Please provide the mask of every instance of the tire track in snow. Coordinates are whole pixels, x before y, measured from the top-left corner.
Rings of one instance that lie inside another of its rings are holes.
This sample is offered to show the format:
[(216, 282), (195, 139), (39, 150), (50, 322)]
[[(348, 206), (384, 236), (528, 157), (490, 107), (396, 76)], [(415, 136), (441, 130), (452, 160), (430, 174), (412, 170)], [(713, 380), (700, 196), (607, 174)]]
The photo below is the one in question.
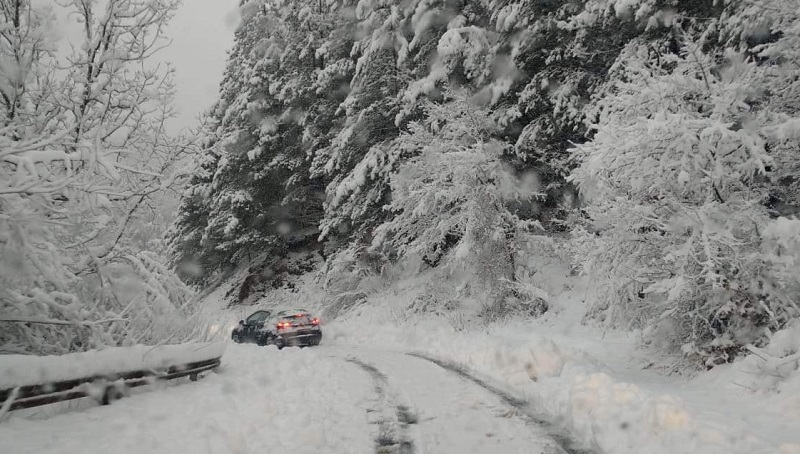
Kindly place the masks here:
[(378, 397), (380, 408), (373, 411), (379, 415), (376, 423), (378, 427), (378, 433), (375, 439), (376, 445), (376, 454), (415, 454), (415, 446), (409, 435), (409, 426), (418, 422), (417, 416), (409, 406), (397, 404), (395, 400), (389, 393), (388, 377), (371, 364), (349, 355), (345, 360), (358, 366), (369, 374), (373, 380), (375, 391)]
[(594, 451), (579, 447), (577, 442), (562, 429), (555, 424), (546, 420), (532, 409), (530, 403), (526, 400), (515, 396), (477, 377), (464, 366), (434, 358), (421, 353), (406, 353), (406, 355), (418, 358), (432, 363), (462, 378), (472, 382), (500, 398), (505, 403), (516, 411), (530, 424), (540, 427), (568, 454), (595, 454)]

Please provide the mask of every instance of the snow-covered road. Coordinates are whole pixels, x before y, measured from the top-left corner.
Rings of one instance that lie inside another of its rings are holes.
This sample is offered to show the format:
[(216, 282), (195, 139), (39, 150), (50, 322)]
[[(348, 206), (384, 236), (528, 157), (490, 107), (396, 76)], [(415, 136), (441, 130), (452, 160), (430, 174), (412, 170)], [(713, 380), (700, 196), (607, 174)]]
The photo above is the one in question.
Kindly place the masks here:
[(393, 440), (409, 452), (430, 453), (482, 453), (497, 452), (520, 453), (564, 453), (564, 449), (518, 405), (510, 404), (502, 397), (466, 378), (422, 358), (384, 350), (341, 348), (331, 352), (336, 356), (346, 353), (348, 360), (363, 369), (373, 380), (374, 391), (368, 398), (368, 413), (372, 415), (371, 423), (379, 425), (379, 432), (387, 432)]
[(491, 452), (564, 454), (563, 440), (551, 436), (524, 408), (497, 391), (423, 358), (386, 350), (325, 345), (309, 349), (288, 348), (281, 351), (249, 345), (231, 345), (224, 358), (222, 370), (199, 381), (146, 390), (104, 407), (84, 404), (58, 414), (16, 416), (0, 425), (0, 452), (29, 453), (264, 453), (301, 452), (360, 453), (480, 453)]

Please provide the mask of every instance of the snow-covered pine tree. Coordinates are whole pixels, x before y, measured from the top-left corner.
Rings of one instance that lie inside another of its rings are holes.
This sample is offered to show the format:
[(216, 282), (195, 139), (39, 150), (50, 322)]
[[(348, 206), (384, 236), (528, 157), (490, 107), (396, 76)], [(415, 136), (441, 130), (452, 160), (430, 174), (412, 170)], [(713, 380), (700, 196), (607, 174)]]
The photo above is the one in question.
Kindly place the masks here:
[(438, 100), (445, 85), (464, 87), (486, 104), (502, 128), (501, 139), (515, 145), (518, 169), (536, 171), (548, 196), (536, 212), (539, 219), (563, 216), (564, 194), (573, 190), (564, 181), (574, 163), (570, 158), (570, 144), (584, 142), (591, 133), (584, 124), (592, 95), (607, 81), (609, 68), (628, 41), (641, 35), (654, 40), (669, 35), (668, 18), (673, 14), (718, 15), (713, 0), (683, 3), (663, 8), (650, 0), (625, 1), (585, 0), (570, 2), (533, 2), (522, 0), (471, 1), (467, 0), (416, 0), (396, 5), (390, 2), (359, 2), (356, 11), (359, 34), (352, 51), (356, 69), (343, 107), (345, 122), (329, 145), (315, 152), (312, 173), (328, 180), (322, 236), (356, 240), (384, 219), (379, 209), (387, 190), (387, 181), (379, 178), (360, 179), (361, 162), (373, 145), (392, 140), (407, 124), (423, 116), (420, 106), (424, 99)]
[(207, 283), (217, 272), (251, 264), (255, 273), (262, 269), (268, 275), (271, 264), (262, 261), (283, 257), (290, 250), (316, 248), (325, 190), (321, 179), (309, 170), (314, 153), (328, 146), (340, 129), (343, 113), (339, 108), (347, 93), (354, 66), (350, 53), (353, 41), (350, 25), (354, 20), (346, 2), (288, 1), (254, 1), (246, 4), (221, 86), (221, 98), (210, 112), (210, 126), (204, 134), (207, 146), (203, 176), (193, 180), (185, 198), (181, 217), (172, 233), (172, 250), (177, 253), (176, 262), (196, 273), (195, 282)]
[(388, 145), (374, 147), (363, 162), (373, 162), (370, 172), (384, 174), (389, 177), (391, 191), (390, 200), (386, 207), (392, 217), (373, 231), (372, 248), (398, 260), (405, 269), (415, 272), (428, 268), (436, 268), (466, 276), (498, 303), (496, 310), (501, 310), (507, 282), (515, 279), (516, 233), (533, 225), (521, 221), (508, 208), (509, 201), (535, 197), (540, 194), (525, 192), (503, 160), (507, 145), (494, 137), (498, 130), (488, 111), (473, 104), (464, 93), (452, 94), (447, 92), (442, 104), (428, 103), (424, 104), (425, 120), (412, 122), (407, 130)]
[[(359, 241), (386, 218), (380, 208), (388, 191), (388, 181), (377, 177), (362, 179), (362, 170), (370, 165), (372, 147), (393, 140), (408, 122), (421, 117), (420, 101), (427, 96), (438, 100), (445, 84), (451, 82), (474, 89), (491, 74), (491, 46), (484, 36), (493, 34), (485, 29), (490, 18), (483, 2), (471, 0), (414, 0), (406, 3), (383, 2), (358, 2), (355, 12), (359, 39), (353, 44), (351, 56), (356, 62), (346, 99), (340, 106), (345, 115), (344, 123), (329, 145), (316, 152), (312, 171), (328, 181), (324, 216), (321, 223), (321, 235), (336, 244), (337, 240)], [(445, 57), (443, 49), (448, 49), (451, 53)]]

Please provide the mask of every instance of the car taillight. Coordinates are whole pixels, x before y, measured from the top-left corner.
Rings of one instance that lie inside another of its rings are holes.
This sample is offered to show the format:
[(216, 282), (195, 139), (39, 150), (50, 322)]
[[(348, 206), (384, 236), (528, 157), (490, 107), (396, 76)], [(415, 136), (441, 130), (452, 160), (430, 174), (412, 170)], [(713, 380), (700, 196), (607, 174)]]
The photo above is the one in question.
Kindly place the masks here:
[(317, 318), (315, 318), (311, 320), (311, 324), (315, 326), (318, 326), (320, 324), (320, 320)]
[(276, 324), (277, 329), (289, 328), (292, 325), (288, 322), (280, 322)]

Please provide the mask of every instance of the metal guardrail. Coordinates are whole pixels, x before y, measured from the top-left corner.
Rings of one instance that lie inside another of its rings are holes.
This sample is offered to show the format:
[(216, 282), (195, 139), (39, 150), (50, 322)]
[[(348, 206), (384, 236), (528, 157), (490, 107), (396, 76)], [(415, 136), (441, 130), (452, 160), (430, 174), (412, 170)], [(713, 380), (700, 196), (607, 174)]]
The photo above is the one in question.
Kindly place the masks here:
[(221, 365), (221, 356), (215, 358), (173, 366), (162, 369), (152, 369), (123, 372), (109, 375), (96, 375), (84, 378), (23, 386), (8, 389), (0, 390), (0, 408), (8, 411), (39, 406), (85, 397), (94, 397), (100, 404), (107, 405), (125, 395), (124, 390), (158, 382), (189, 376), (192, 381), (196, 381), (202, 372), (213, 370)]

